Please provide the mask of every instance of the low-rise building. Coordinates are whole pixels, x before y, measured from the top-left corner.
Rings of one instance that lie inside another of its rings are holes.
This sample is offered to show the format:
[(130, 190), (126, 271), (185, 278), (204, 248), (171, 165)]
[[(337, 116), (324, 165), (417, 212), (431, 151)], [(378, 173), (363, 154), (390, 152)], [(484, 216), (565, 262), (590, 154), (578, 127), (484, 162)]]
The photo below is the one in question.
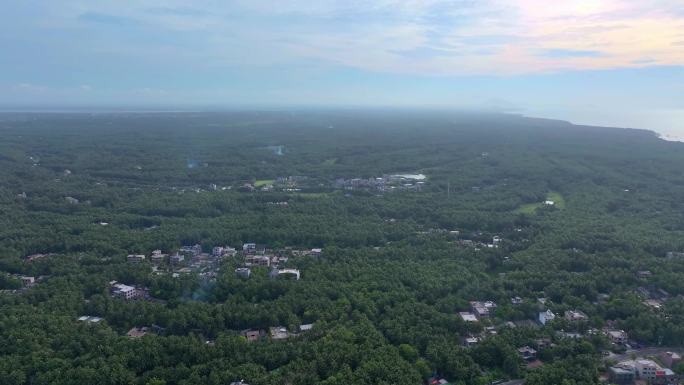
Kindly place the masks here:
[(617, 345), (623, 345), (628, 342), (628, 337), (627, 333), (623, 330), (608, 329), (604, 331), (607, 337), (608, 337), (611, 342)]
[(313, 324), (301, 324), (299, 328), (300, 332), (304, 332), (309, 331), (313, 329)]
[(142, 292), (134, 287), (116, 282), (115, 280), (110, 283), (110, 289), (112, 296), (122, 299), (127, 300), (134, 300), (139, 298), (142, 296)]
[(182, 253), (187, 253), (191, 255), (192, 256), (196, 256), (202, 253), (202, 248), (200, 244), (196, 244), (191, 246), (186, 245), (181, 247), (179, 251)]
[(477, 301), (471, 301), (470, 303), (472, 311), (478, 318), (489, 317), (495, 310), (497, 306), (495, 302), (491, 301), (483, 301), (485, 302)]
[(130, 263), (139, 263), (144, 262), (145, 258), (145, 255), (140, 254), (136, 255), (134, 254), (132, 254), (127, 256), (127, 261)]
[(91, 324), (95, 324), (99, 323), (103, 321), (103, 318), (94, 316), (87, 316), (83, 315), (85, 316), (80, 316), (77, 320), (81, 322), (85, 322)]
[(681, 355), (677, 353), (673, 352), (665, 352), (661, 354), (660, 358), (662, 362), (666, 367), (671, 368), (678, 366), (682, 361)]
[(320, 248), (314, 248), (310, 250), (309, 255), (313, 257), (320, 257), (322, 254), (322, 249)]
[(31, 276), (20, 276), (20, 279), (24, 287), (30, 287), (34, 285), (36, 281), (35, 277)]
[(235, 272), (238, 277), (245, 278), (249, 278), (251, 274), (251, 269), (249, 268), (244, 267), (240, 268), (236, 268), (235, 271)]
[(261, 255), (246, 255), (244, 260), (246, 265), (249, 266), (270, 266), (271, 264), (271, 259), (269, 256)]
[(180, 254), (181, 253), (177, 253), (169, 257), (171, 264), (179, 264), (183, 262), (185, 258), (184, 255)]
[(132, 338), (140, 338), (146, 335), (150, 334), (151, 330), (149, 327), (143, 327), (137, 328), (139, 327), (135, 327), (131, 329), (126, 333), (127, 337)]
[(460, 317), (466, 322), (477, 322), (478, 320), (476, 316), (472, 313), (468, 312), (459, 312)]
[(297, 269), (285, 268), (287, 269), (273, 270), (271, 276), (271, 277), (275, 278), (284, 277), (295, 277), (296, 281), (300, 279), (300, 271)]
[(583, 312), (579, 310), (569, 310), (564, 312), (564, 318), (569, 321), (574, 322), (584, 321), (588, 320), (588, 316)]
[(538, 314), (538, 321), (541, 325), (545, 325), (550, 322), (554, 320), (556, 316), (555, 315), (551, 310), (547, 310)]
[(480, 338), (473, 336), (468, 336), (463, 339), (463, 346), (469, 348), (476, 346), (480, 341)]
[(248, 342), (254, 342), (259, 340), (266, 336), (266, 332), (262, 329), (247, 329), (242, 331), (241, 330), (240, 335), (246, 338)]
[(286, 327), (282, 326), (278, 326), (274, 327), (270, 327), (270, 335), (272, 340), (281, 340), (289, 338), (289, 334)]
[(150, 261), (154, 264), (159, 264), (163, 263), (165, 258), (168, 255), (164, 254), (163, 254), (161, 250), (154, 250), (151, 255), (150, 257)]
[(519, 354), (524, 360), (528, 361), (532, 361), (536, 360), (537, 351), (534, 349), (528, 346), (523, 346), (525, 347), (518, 348), (517, 350)]
[(625, 366), (616, 365), (612, 366), (608, 369), (608, 378), (611, 384), (624, 385), (632, 384), (634, 381), (636, 376), (635, 374), (635, 370), (633, 367), (625, 365)]

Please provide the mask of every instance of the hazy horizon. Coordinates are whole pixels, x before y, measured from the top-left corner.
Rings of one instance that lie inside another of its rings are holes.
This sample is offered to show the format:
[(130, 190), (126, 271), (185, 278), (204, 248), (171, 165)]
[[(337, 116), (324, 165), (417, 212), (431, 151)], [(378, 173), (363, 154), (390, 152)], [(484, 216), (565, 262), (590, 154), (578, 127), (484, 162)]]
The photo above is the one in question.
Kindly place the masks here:
[(428, 0), (419, 1), (379, 0), (371, 2), (322, 0), (313, 4), (301, 0), (201, 2), (188, 5), (178, 0), (156, 0), (148, 2), (67, 0), (56, 3), (10, 0), (0, 18), (6, 31), (0, 39), (4, 58), (0, 63), (0, 106), (132, 106), (139, 109), (172, 106), (239, 108), (270, 108), (274, 106), (436, 108), (499, 111), (566, 120), (574, 123), (647, 129), (684, 138), (684, 3), (676, 0), (610, 1), (569, 0), (550, 8), (541, 0), (496, 1)]

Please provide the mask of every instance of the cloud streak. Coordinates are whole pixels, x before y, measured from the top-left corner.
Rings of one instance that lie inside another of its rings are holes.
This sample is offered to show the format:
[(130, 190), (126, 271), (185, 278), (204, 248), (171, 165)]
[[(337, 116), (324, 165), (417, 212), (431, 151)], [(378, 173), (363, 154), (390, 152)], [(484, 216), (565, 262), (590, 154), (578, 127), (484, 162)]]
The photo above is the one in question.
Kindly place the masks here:
[[(95, 47), (124, 55), (153, 50), (161, 62), (171, 57), (196, 61), (218, 66), (264, 66), (298, 62), (324, 63), (377, 72), (440, 75), (509, 75), (565, 71), (684, 65), (684, 15), (679, 0), (566, 0), (550, 6), (543, 0), (373, 0), (319, 0), (314, 2), (299, 0), (235, 0), (227, 1), (209, 0), (190, 6), (180, 0), (153, 0), (142, 3), (130, 0), (114, 1), (65, 0), (55, 4), (32, 8), (17, 1), (5, 18), (16, 34), (28, 35), (50, 32), (55, 40), (64, 35), (64, 45), (70, 33), (78, 32), (83, 55), (89, 55)], [(176, 43), (193, 40), (191, 45)]]

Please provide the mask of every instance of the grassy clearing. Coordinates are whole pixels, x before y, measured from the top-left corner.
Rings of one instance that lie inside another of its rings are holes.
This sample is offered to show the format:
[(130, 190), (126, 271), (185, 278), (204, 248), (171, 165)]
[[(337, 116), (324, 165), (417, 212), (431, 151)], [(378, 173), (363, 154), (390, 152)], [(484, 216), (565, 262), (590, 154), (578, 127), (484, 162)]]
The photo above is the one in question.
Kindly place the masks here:
[(267, 185), (273, 184), (274, 182), (274, 180), (257, 180), (254, 182), (254, 186), (257, 187), (261, 187)]
[[(564, 209), (566, 205), (565, 199), (560, 193), (551, 191), (547, 194), (546, 199), (554, 202), (554, 206), (559, 209)], [(544, 202), (540, 202), (536, 203), (525, 204), (520, 206), (513, 212), (524, 214), (532, 214), (539, 208), (544, 206)]]

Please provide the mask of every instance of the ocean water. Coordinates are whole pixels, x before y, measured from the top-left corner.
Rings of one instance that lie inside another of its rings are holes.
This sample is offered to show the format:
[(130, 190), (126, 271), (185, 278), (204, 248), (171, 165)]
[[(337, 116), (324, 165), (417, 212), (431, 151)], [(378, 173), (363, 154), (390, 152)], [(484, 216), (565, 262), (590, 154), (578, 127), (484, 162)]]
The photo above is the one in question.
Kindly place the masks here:
[(574, 124), (611, 127), (646, 129), (657, 133), (664, 140), (684, 142), (684, 109), (636, 110), (627, 108), (620, 111), (592, 109), (530, 109), (523, 113), (528, 116), (565, 120)]

